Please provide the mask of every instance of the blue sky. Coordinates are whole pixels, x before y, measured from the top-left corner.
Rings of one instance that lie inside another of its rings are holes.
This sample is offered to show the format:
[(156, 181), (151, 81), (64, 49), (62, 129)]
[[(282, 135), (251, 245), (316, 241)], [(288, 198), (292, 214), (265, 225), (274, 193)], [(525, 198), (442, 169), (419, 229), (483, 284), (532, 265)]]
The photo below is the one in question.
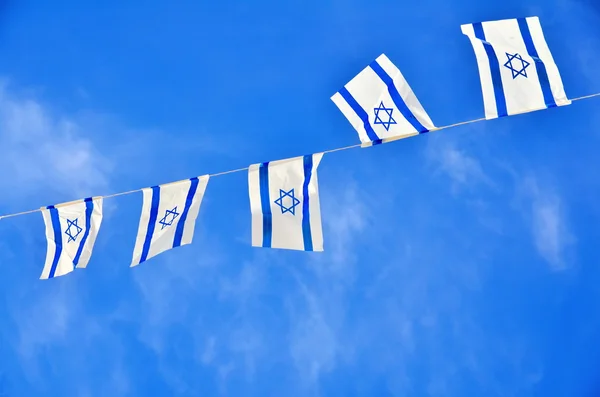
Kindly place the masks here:
[[(451, 129), (375, 147), (325, 155), (319, 170), (325, 253), (310, 253), (252, 248), (246, 172), (211, 179), (200, 212), (193, 244), (163, 254), (134, 269), (129, 268), (142, 202), (141, 193), (106, 201), (103, 225), (88, 268), (54, 280), (38, 281), (45, 256), (44, 224), (40, 213), (0, 220), (0, 396), (404, 396), (593, 396), (598, 393), (600, 272), (598, 251), (600, 211), (597, 169), (600, 164), (599, 98), (563, 107)], [(382, 52), (399, 67), (437, 126), (482, 117), (483, 107), (474, 52), (459, 26), (464, 23), (538, 15), (570, 98), (600, 91), (600, 7), (592, 0), (508, 0), (503, 2), (423, 0), (416, 2), (375, 0), (212, 2), (104, 1), (100, 7), (73, 1), (4, 1), (0, 10), (0, 181), (2, 185), (1, 215), (88, 196), (113, 193), (357, 143), (358, 135), (328, 98)]]

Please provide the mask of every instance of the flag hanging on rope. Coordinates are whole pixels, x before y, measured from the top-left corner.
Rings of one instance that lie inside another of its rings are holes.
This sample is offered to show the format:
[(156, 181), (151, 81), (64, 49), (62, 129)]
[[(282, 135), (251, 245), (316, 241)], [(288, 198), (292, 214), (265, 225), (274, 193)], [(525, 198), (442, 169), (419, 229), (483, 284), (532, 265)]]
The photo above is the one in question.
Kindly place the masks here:
[(102, 220), (102, 198), (88, 198), (70, 203), (60, 205), (43, 207), (41, 210), (46, 228), (47, 252), (45, 264), (40, 279), (47, 279), (68, 274), (76, 268), (85, 268), (89, 262)]
[(356, 130), (362, 143), (380, 144), (383, 139), (400, 136), (416, 135), (430, 131), (436, 128), (415, 95), (400, 71), (388, 58), (385, 54), (382, 54), (341, 89), (330, 98), (332, 100)]
[(559, 72), (545, 39), (538, 17), (528, 17), (460, 25), (462, 33), (469, 38), (476, 55), (484, 101), (485, 115), (486, 119), (490, 119), (559, 106), (569, 105), (571, 101), (567, 98)]
[(143, 203), (142, 210), (131, 267), (135, 266), (167, 250), (184, 245), (191, 244), (193, 238), (195, 223), (210, 176), (206, 175), (201, 177), (196, 177), (176, 182), (143, 189)]
[(318, 153), (294, 158), (251, 165), (248, 172), (250, 202), (252, 219), (252, 246), (310, 251), (323, 251), (323, 239), (318, 189), (317, 169), (324, 153)]

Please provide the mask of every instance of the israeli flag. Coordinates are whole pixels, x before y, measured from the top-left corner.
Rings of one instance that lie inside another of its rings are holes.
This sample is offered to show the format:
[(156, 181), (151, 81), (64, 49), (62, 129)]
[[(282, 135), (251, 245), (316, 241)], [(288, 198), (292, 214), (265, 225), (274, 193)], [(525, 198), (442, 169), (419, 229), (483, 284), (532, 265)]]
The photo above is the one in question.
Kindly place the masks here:
[(318, 189), (317, 168), (324, 154), (322, 153), (258, 164), (254, 164), (249, 167), (249, 191), (252, 219), (252, 246), (310, 251), (323, 251), (323, 239)]
[(409, 136), (427, 132), (436, 129), (434, 125), (398, 68), (390, 61), (386, 55), (382, 54), (341, 89), (330, 98), (332, 100), (356, 130), (362, 143), (378, 144), (387, 138)]
[(54, 206), (48, 206), (41, 209), (46, 229), (47, 247), (46, 261), (40, 279), (47, 279), (68, 274), (76, 268), (85, 268), (89, 262), (102, 220), (102, 198), (96, 197)]
[(490, 119), (548, 108), (567, 105), (571, 102), (566, 96), (558, 68), (546, 43), (538, 17), (527, 17), (461, 25), (461, 30), (470, 40), (476, 55), (483, 95), (486, 119)]
[(185, 180), (143, 189), (143, 205), (131, 267), (135, 266), (167, 250), (184, 245), (191, 244), (194, 232), (195, 224), (203, 197), (210, 177), (206, 175), (201, 177), (196, 177)]

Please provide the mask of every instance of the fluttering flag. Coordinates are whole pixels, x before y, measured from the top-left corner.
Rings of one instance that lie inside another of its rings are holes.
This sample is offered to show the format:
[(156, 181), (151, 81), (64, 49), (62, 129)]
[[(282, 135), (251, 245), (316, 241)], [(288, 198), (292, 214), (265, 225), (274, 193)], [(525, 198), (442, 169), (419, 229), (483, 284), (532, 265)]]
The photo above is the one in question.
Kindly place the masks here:
[(485, 118), (490, 119), (548, 108), (567, 105), (572, 103), (566, 96), (558, 68), (546, 43), (538, 17), (527, 17), (461, 25), (461, 30), (470, 40), (476, 56), (484, 100)]
[(131, 267), (135, 266), (167, 250), (192, 243), (196, 220), (199, 212), (201, 203), (209, 180), (209, 175), (203, 176), (143, 189), (143, 204), (136, 242)]
[(323, 238), (318, 189), (317, 169), (324, 153), (318, 153), (289, 159), (250, 165), (248, 175), (250, 200), (252, 219), (252, 246), (310, 251), (323, 251)]
[(356, 130), (362, 143), (369, 143), (376, 144), (387, 138), (414, 135), (427, 132), (436, 128), (415, 95), (400, 71), (388, 58), (385, 54), (382, 54), (341, 89), (330, 98), (332, 100)]
[(68, 274), (76, 268), (85, 268), (89, 262), (102, 220), (102, 198), (88, 198), (70, 203), (54, 206), (43, 207), (41, 210), (46, 228), (47, 252), (45, 264), (40, 279), (47, 279)]

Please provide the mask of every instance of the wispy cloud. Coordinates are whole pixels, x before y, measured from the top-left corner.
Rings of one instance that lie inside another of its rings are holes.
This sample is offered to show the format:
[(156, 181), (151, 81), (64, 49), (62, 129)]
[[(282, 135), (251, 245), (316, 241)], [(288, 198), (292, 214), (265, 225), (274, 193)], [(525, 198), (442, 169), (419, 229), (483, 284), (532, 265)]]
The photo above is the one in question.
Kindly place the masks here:
[[(497, 207), (496, 199), (507, 204), (517, 199), (518, 207), (511, 210), (520, 211), (530, 225), (533, 244), (540, 255), (555, 270), (564, 269), (566, 265), (565, 258), (566, 249), (574, 240), (569, 231), (564, 205), (559, 195), (550, 183), (541, 184), (539, 176), (529, 169), (525, 175), (500, 156), (486, 159), (484, 168), (481, 161), (468, 153), (463, 147), (469, 143), (445, 137), (431, 140), (426, 152), (428, 159), (438, 172), (448, 176), (452, 184), (452, 189), (456, 194), (462, 186), (471, 191), (469, 205), (477, 216), (481, 224), (497, 233), (502, 233), (507, 225), (490, 210), (491, 205)], [(506, 178), (503, 186), (498, 186), (491, 175), (497, 178)], [(505, 209), (512, 209), (508, 205)]]
[[(335, 186), (323, 186), (321, 191), (327, 251), (308, 255), (309, 259), (293, 266), (284, 262), (271, 250), (253, 249), (251, 257), (237, 262), (221, 251), (214, 241), (197, 243), (194, 252), (203, 250), (197, 244), (211, 246), (211, 256), (197, 256), (190, 251), (172, 252), (135, 270), (134, 279), (144, 299), (136, 314), (149, 325), (141, 330), (140, 339), (155, 352), (162, 375), (174, 390), (195, 390), (200, 386), (187, 374), (181, 374), (169, 369), (169, 359), (192, 360), (198, 365), (214, 369), (221, 392), (225, 393), (231, 379), (251, 383), (271, 365), (284, 365), (296, 370), (297, 386), (309, 393), (317, 393), (323, 375), (335, 370), (340, 360), (347, 360), (353, 353), (347, 341), (346, 313), (348, 296), (354, 283), (357, 254), (353, 247), (366, 228), (369, 218), (366, 193), (357, 183), (348, 178), (340, 177)], [(183, 322), (191, 325), (183, 331), (189, 348), (178, 352), (170, 336)], [(215, 318), (207, 308), (215, 299), (228, 310)], [(198, 240), (211, 240), (209, 231), (199, 224)], [(285, 289), (276, 281), (282, 278), (293, 284)], [(284, 316), (272, 316), (282, 310)], [(132, 308), (123, 311), (129, 316)]]
[[(123, 395), (131, 391), (124, 365), (123, 349), (119, 337), (105, 330), (112, 322), (111, 315), (90, 315), (84, 305), (86, 294), (75, 275), (59, 280), (44, 282), (23, 278), (17, 269), (22, 269), (34, 257), (39, 260), (45, 248), (42, 237), (31, 233), (31, 217), (1, 224), (13, 232), (9, 237), (10, 244), (3, 245), (0, 259), (8, 282), (3, 285), (4, 296), (1, 303), (6, 305), (6, 326), (12, 327), (12, 332), (2, 332), (2, 344), (9, 350), (6, 355), (14, 359), (13, 368), (22, 369), (21, 374), (33, 390), (47, 391), (47, 376), (55, 374), (63, 378), (66, 373), (78, 380), (61, 385), (63, 391), (80, 395)], [(111, 172), (118, 163), (117, 158), (103, 155), (97, 138), (98, 126), (88, 119), (76, 114), (61, 113), (37, 96), (34, 91), (22, 89), (4, 80), (0, 85), (0, 138), (3, 154), (0, 158), (0, 181), (3, 185), (2, 212), (24, 210), (51, 203), (39, 201), (53, 198), (68, 200), (105, 192), (111, 185)], [(95, 363), (89, 363), (87, 355), (99, 347), (104, 350), (95, 355), (100, 360), (109, 354), (111, 366), (103, 369), (104, 381), (100, 384), (97, 373), (92, 374)], [(20, 252), (14, 252), (15, 243), (20, 247)]]
[[(87, 194), (96, 189), (105, 188), (109, 182), (108, 173), (111, 168), (111, 163), (98, 153), (91, 138), (86, 133), (86, 127), (69, 115), (58, 115), (52, 108), (36, 98), (33, 93), (20, 90), (4, 80), (0, 85), (0, 138), (3, 154), (0, 158), (0, 180), (3, 185), (3, 199), (7, 209), (22, 201), (54, 193), (63, 196), (75, 194)], [(7, 307), (15, 324), (14, 348), (25, 361), (34, 361), (40, 350), (51, 344), (60, 344), (66, 341), (68, 331), (73, 325), (74, 317), (80, 313), (77, 300), (73, 300), (72, 296), (81, 296), (75, 284), (61, 283), (51, 296), (47, 296), (48, 290), (41, 284), (27, 284), (8, 296)], [(6, 264), (26, 260), (28, 255), (12, 256), (12, 247), (5, 246), (3, 252)], [(36, 244), (28, 230), (16, 226), (16, 231), (23, 232), (23, 244)], [(21, 283), (16, 282), (7, 287), (13, 287)]]
[(565, 258), (565, 252), (568, 247), (574, 243), (574, 236), (570, 233), (567, 219), (561, 198), (552, 188), (546, 186), (542, 186), (535, 177), (529, 176), (523, 180), (522, 191), (529, 204), (529, 217), (534, 242), (538, 252), (550, 265), (553, 270), (564, 270), (568, 264)]
[(288, 297), (287, 306), (289, 329), (288, 337), (290, 356), (293, 360), (299, 378), (306, 393), (318, 395), (322, 377), (336, 369), (340, 361), (345, 362), (353, 357), (353, 351), (348, 330), (348, 299), (355, 281), (357, 260), (359, 254), (355, 248), (358, 240), (369, 241), (364, 233), (372, 215), (368, 211), (369, 198), (365, 188), (347, 175), (338, 172), (339, 180), (322, 187), (321, 194), (322, 211), (324, 218), (325, 252), (307, 261), (305, 268), (292, 269), (298, 289), (293, 291)]
[[(369, 212), (368, 202), (376, 199), (367, 192), (365, 187), (350, 177), (338, 174), (338, 180), (335, 184), (330, 183), (322, 188), (321, 200), (326, 251), (322, 257), (316, 258), (309, 266), (322, 277), (332, 274), (342, 281), (352, 281), (354, 265), (357, 259), (357, 252), (351, 248), (353, 243), (367, 227), (371, 219), (375, 214)], [(328, 263), (325, 267), (323, 262)]]
[[(87, 313), (84, 295), (74, 279), (72, 282), (51, 285), (38, 283), (20, 286), (19, 291), (13, 291), (7, 302), (8, 314), (14, 327), (12, 335), (3, 335), (3, 343), (10, 345), (13, 353), (7, 356), (16, 358), (12, 366), (22, 369), (24, 377), (34, 390), (47, 391), (48, 387), (46, 380), (48, 376), (64, 376), (67, 372), (71, 380), (61, 386), (61, 390), (92, 396), (108, 394), (118, 396), (126, 395), (131, 389), (124, 365), (124, 351), (120, 337), (106, 330), (112, 322), (110, 315), (93, 315)], [(87, 357), (92, 351), (98, 361), (110, 361), (110, 367), (98, 369), (98, 362), (90, 362)], [(100, 383), (99, 376), (104, 378)]]
[(0, 158), (1, 178), (4, 188), (5, 197), (20, 198), (44, 191), (73, 194), (79, 196), (95, 193), (98, 190), (106, 190), (112, 163), (97, 150), (90, 136), (89, 126), (82, 125), (76, 118), (58, 114), (30, 93), (23, 93), (4, 80), (0, 86), (0, 139), (2, 143), (3, 154)]
[(447, 136), (431, 136), (426, 151), (426, 157), (433, 166), (435, 173), (447, 175), (452, 182), (452, 188), (455, 193), (461, 188), (472, 188), (476, 185), (484, 184), (488, 187), (494, 187), (493, 181), (484, 170), (479, 160), (473, 156), (469, 154), (465, 148), (461, 148), (458, 141)]
[(302, 296), (304, 301), (302, 305), (297, 304), (301, 302), (296, 301), (294, 307), (290, 306), (290, 322), (291, 328), (289, 336), (290, 342), (290, 352), (300, 376), (309, 386), (317, 387), (322, 374), (329, 372), (335, 369), (339, 351), (339, 333), (343, 329), (339, 323), (344, 309), (343, 301), (338, 297), (334, 303), (324, 300), (332, 295), (329, 291), (309, 290), (306, 285), (301, 284)]
[[(229, 348), (229, 339), (232, 335), (232, 329), (222, 330), (220, 322), (211, 323), (197, 313), (208, 310), (204, 303), (207, 295), (218, 294), (220, 290), (218, 272), (225, 259), (219, 252), (218, 243), (212, 245), (211, 255), (197, 255), (190, 246), (183, 247), (153, 258), (136, 269), (132, 269), (134, 285), (132, 287), (139, 291), (140, 298), (138, 306), (128, 302), (121, 302), (118, 318), (140, 321), (147, 325), (139, 329), (138, 339), (154, 353), (159, 372), (165, 381), (175, 392), (180, 393), (196, 390), (197, 381), (169, 365), (174, 356), (179, 361), (191, 360), (195, 365), (213, 366), (223, 373), (223, 380), (233, 368), (225, 364), (222, 358), (223, 350)], [(197, 225), (195, 240), (205, 239), (210, 240), (211, 236), (204, 237), (204, 227)], [(185, 348), (179, 343), (173, 343), (172, 333), (176, 331), (186, 341)], [(248, 283), (252, 276), (247, 274), (243, 277), (247, 290), (252, 287)], [(241, 342), (236, 346), (242, 350), (249, 347)], [(189, 325), (182, 329), (182, 324)]]
[[(477, 358), (490, 346), (482, 342), (481, 330), (460, 315), (464, 292), (457, 291), (457, 283), (468, 289), (479, 268), (461, 262), (460, 270), (441, 266), (443, 261), (423, 254), (432, 248), (415, 237), (383, 252), (370, 246), (369, 225), (384, 212), (382, 208), (371, 214), (372, 189), (340, 173), (335, 182), (320, 185), (326, 251), (286, 266), (273, 251), (255, 249), (250, 259), (233, 260), (199, 224), (194, 248), (178, 249), (132, 270), (133, 288), (140, 300), (122, 301), (119, 311), (98, 319), (86, 314), (85, 309), (74, 297), (84, 294), (75, 284), (65, 284), (62, 290), (33, 291), (35, 296), (20, 304), (22, 296), (9, 301), (11, 317), (17, 331), (14, 340), (21, 359), (33, 375), (45, 349), (63, 349), (70, 357), (68, 368), (81, 379), (74, 388), (81, 395), (96, 396), (95, 382), (84, 369), (85, 351), (94, 343), (111, 344), (115, 362), (102, 373), (107, 382), (101, 391), (114, 395), (131, 393), (133, 386), (129, 379), (119, 336), (101, 333), (116, 321), (140, 322), (139, 340), (155, 354), (157, 371), (175, 392), (188, 393), (202, 388), (193, 372), (181, 372), (173, 360), (212, 369), (221, 392), (226, 395), (229, 384), (240, 381), (253, 382), (274, 365), (290, 366), (295, 372), (301, 395), (319, 395), (323, 379), (345, 365), (352, 365), (360, 358), (377, 357), (378, 363), (361, 364), (377, 374), (386, 374), (389, 388), (399, 395), (414, 385), (410, 377), (410, 363), (418, 363), (415, 352), (423, 350), (437, 372), (427, 381), (432, 396), (452, 389), (453, 374), (459, 367), (484, 365)], [(46, 131), (40, 138), (48, 140), (57, 160), (64, 154), (62, 146), (53, 142), (55, 136), (65, 136), (67, 147), (87, 153), (78, 164), (105, 186), (109, 183), (108, 172), (119, 161), (98, 156), (92, 139), (84, 133), (86, 124), (74, 117), (61, 117), (78, 127), (61, 127), (60, 118), (38, 101), (27, 104), (4, 91), (4, 101), (17, 109), (11, 117), (1, 115), (1, 119), (26, 122), (27, 116), (13, 116), (32, 108), (34, 123), (23, 130)], [(563, 263), (565, 230), (560, 199), (531, 181), (526, 192), (531, 203), (532, 227), (539, 252), (553, 264)], [(455, 190), (479, 186), (493, 186), (491, 171), (456, 141), (441, 140), (427, 150), (438, 173), (447, 176)], [(48, 173), (47, 178), (66, 189), (84, 190), (102, 188), (82, 179), (72, 185), (63, 167), (44, 160), (36, 167)], [(443, 341), (437, 340), (442, 329), (451, 329), (458, 345), (470, 350), (461, 356), (458, 364), (455, 356), (435, 354), (436, 349), (443, 350)], [(27, 139), (22, 148), (17, 127), (11, 127), (10, 143), (24, 151), (35, 144)], [(355, 283), (359, 275), (366, 280), (376, 279), (367, 291), (356, 292)], [(292, 277), (292, 286), (281, 287), (271, 278), (286, 272)], [(77, 328), (86, 335), (74, 349), (70, 332)], [(214, 298), (227, 313), (211, 313)], [(380, 277), (362, 275), (363, 267), (368, 272), (377, 269)], [(204, 246), (211, 246), (210, 255), (196, 255)], [(28, 178), (33, 181), (43, 178), (30, 169)], [(363, 253), (366, 259), (362, 267), (357, 262)], [(32, 193), (49, 184), (44, 180)], [(367, 256), (359, 247), (371, 247)], [(484, 340), (493, 346), (494, 339)], [(277, 294), (265, 295), (275, 289)]]

